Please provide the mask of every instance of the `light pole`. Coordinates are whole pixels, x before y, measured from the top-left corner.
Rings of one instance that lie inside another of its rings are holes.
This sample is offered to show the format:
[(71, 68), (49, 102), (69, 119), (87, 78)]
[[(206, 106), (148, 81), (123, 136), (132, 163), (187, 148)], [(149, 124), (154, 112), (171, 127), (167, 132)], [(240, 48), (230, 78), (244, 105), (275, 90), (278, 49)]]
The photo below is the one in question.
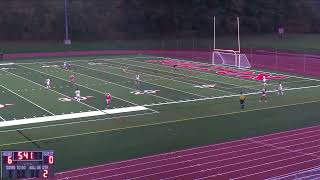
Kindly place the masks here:
[(70, 41), (69, 36), (68, 21), (68, 9), (67, 4), (68, 6), (68, 0), (64, 0), (64, 6), (65, 22), (65, 35), (64, 44), (69, 45), (71, 44), (71, 39)]

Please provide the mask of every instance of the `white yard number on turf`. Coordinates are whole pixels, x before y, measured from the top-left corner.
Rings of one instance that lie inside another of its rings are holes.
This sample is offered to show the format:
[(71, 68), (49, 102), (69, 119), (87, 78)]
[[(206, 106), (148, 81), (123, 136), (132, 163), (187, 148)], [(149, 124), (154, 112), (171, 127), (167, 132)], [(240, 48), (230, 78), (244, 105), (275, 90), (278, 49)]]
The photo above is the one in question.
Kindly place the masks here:
[(88, 65), (101, 65), (103, 63), (99, 63), (89, 62)]
[(213, 88), (217, 85), (215, 84), (209, 84), (205, 85), (197, 85), (193, 87), (202, 88)]
[(143, 91), (137, 91), (129, 92), (136, 95), (153, 94), (154, 94), (160, 91), (161, 90), (145, 90)]
[[(65, 97), (67, 98), (59, 98), (58, 100), (62, 102), (68, 102), (72, 101), (72, 99)], [(79, 100), (84, 101), (88, 99), (94, 97), (92, 96), (83, 96), (79, 98), (81, 99)], [(75, 97), (74, 98), (75, 100)]]

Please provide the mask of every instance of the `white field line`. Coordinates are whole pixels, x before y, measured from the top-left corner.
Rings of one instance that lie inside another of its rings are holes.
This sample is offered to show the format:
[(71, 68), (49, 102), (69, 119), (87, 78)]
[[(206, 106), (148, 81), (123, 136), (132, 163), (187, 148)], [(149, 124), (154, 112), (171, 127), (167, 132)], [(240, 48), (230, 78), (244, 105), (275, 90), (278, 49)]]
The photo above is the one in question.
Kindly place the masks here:
[[(8, 71), (4, 71), (12, 75), (25, 80), (37, 85), (41, 87), (45, 87), (44, 86), (38, 83), (31, 80), (15, 74)], [(56, 93), (61, 95), (65, 97), (67, 97), (71, 99), (74, 99), (71, 97), (66, 95), (54, 90), (50, 88), (51, 89), (46, 89)], [(93, 109), (98, 110), (100, 111), (101, 110), (97, 108), (87, 104), (80, 101), (81, 102), (77, 102)], [(19, 64), (18, 66), (20, 66)]]
[(87, 117), (99, 116), (109, 114), (114, 114), (130, 112), (134, 112), (139, 111), (148, 110), (148, 109), (142, 106), (134, 106), (136, 107), (131, 107), (112, 109), (100, 111), (101, 110), (97, 111), (86, 112), (67, 114), (42, 117), (41, 117), (26, 119), (12, 120), (10, 121), (0, 122), (0, 127), (8, 127), (13, 126), (30, 124), (46, 122), (64, 120), (80, 118)]
[[(78, 74), (83, 76), (87, 76), (87, 77), (95, 79), (101, 81), (115, 85), (121, 87), (132, 90), (137, 91), (139, 90), (137, 89), (136, 89), (125, 86), (115, 83), (108, 81), (98, 78), (88, 75), (77, 72), (75, 72), (73, 73)], [(153, 94), (149, 94), (152, 96), (157, 97), (161, 99), (163, 99), (167, 101), (173, 102), (173, 100), (163, 97)]]
[[(202, 71), (196, 70), (197, 69), (192, 69), (178, 68), (190, 72), (197, 72), (201, 74), (204, 74), (209, 75), (214, 78), (214, 77), (221, 76), (221, 75), (210, 73)], [(234, 77), (230, 76), (223, 76), (223, 77), (240, 81), (243, 81), (253, 83), (260, 83), (253, 80), (248, 80)], [(126, 59), (126, 60), (134, 62), (140, 62), (140, 63), (156, 65), (156, 66), (169, 68), (169, 66), (162, 65), (160, 64), (144, 62), (145, 61), (136, 61), (128, 59)], [(172, 58), (158, 57), (153, 57), (156, 58), (167, 59), (179, 61), (184, 62), (193, 62), (195, 61), (189, 61), (176, 59)], [(238, 86), (242, 87), (243, 86), (228, 83), (214, 80), (210, 80), (213, 81), (214, 81), (222, 83), (231, 85)], [(210, 79), (202, 78), (198, 77), (198, 79), (201, 79), (208, 80)], [(207, 66), (211, 64), (202, 64)], [(200, 64), (202, 63), (198, 63), (196, 61), (195, 64)], [(165, 72), (169, 72), (167, 71), (161, 70), (161, 71)], [(109, 60), (104, 60), (107, 61)], [(175, 73), (178, 74), (180, 73)], [(111, 61), (113, 61), (112, 59)]]
[(14, 94), (22, 99), (23, 99), (28, 102), (43, 110), (48, 113), (52, 115), (56, 115), (55, 114), (46, 109), (35, 103), (22, 96), (18, 94), (6, 87), (2, 85), (0, 85), (1, 87)]
[(0, 118), (2, 121), (6, 121), (1, 115)]
[[(174, 79), (170, 79), (168, 78), (155, 75), (146, 73), (141, 73), (147, 75), (147, 76), (151, 76), (156, 77), (160, 79), (166, 79), (166, 80), (178, 82), (194, 86), (194, 85), (198, 85), (199, 84), (194, 84), (178, 80)], [(211, 89), (213, 90), (229, 93), (234, 94), (234, 93), (220, 89)], [(152, 70), (150, 69), (149, 68), (136, 65), (129, 64), (131, 65), (129, 66), (139, 67), (147, 69)], [(128, 67), (128, 64), (126, 64), (118, 62), (113, 62), (115, 63), (123, 65), (127, 65)], [(104, 61), (107, 63), (102, 63), (102, 66), (104, 66), (108, 65), (108, 62)], [(112, 68), (115, 68), (120, 69), (122, 68), (112, 66)], [(167, 71), (163, 71), (161, 72), (166, 72), (170, 73)], [(174, 74), (178, 74), (176, 73), (171, 73)], [(158, 70), (156, 71), (160, 71), (162, 70)], [(224, 89), (226, 89), (225, 87)]]
[[(192, 93), (181, 90), (175, 89), (176, 88), (171, 88), (169, 87), (156, 84), (146, 81), (139, 80), (141, 81), (139, 82), (144, 82), (149, 84), (161, 87), (168, 89), (170, 89), (176, 91), (181, 92), (192, 95), (200, 97), (204, 97), (206, 96), (199, 95)], [(121, 77), (128, 79), (133, 79), (131, 78), (117, 74), (112, 73), (108, 72), (106, 72), (99, 70), (86, 67), (82, 66), (77, 64), (77, 65), (74, 66), (78, 66), (84, 68), (90, 69), (101, 72), (108, 74), (110, 74)]]
[[(174, 160), (177, 159), (177, 155), (170, 158), (157, 160), (155, 161), (149, 161), (144, 163), (140, 163), (124, 166), (117, 168), (108, 169), (95, 172), (73, 176), (68, 176), (68, 178), (72, 178), (90, 175), (93, 174), (97, 174), (105, 172), (134, 167), (141, 165), (143, 165), (150, 164), (150, 168), (146, 168), (123, 173), (119, 174), (116, 174), (116, 176), (130, 173), (134, 173), (153, 169), (158, 168), (185, 163), (189, 163), (195, 161), (212, 158), (213, 157), (221, 156), (226, 154), (230, 154), (232, 152), (225, 153), (206, 156), (198, 158), (190, 158), (194, 155), (197, 155), (205, 152), (201, 152), (199, 153), (195, 153), (191, 154), (189, 159), (182, 159), (183, 155), (178, 157), (183, 161), (177, 161), (173, 163), (166, 164), (158, 166), (153, 166), (152, 163), (154, 163), (162, 161), (174, 159)], [(216, 160), (213, 162), (209, 161), (204, 163), (198, 164), (196, 165), (205, 165), (213, 163), (221, 162), (234, 159), (245, 157), (247, 156), (259, 154), (271, 151), (273, 151), (276, 149), (270, 149), (272, 150), (260, 151), (231, 157), (226, 159), (222, 159)], [(292, 152), (288, 152), (282, 151), (284, 152), (274, 154), (260, 158), (256, 158), (244, 161), (238, 162), (234, 164), (227, 164), (226, 166), (230, 166), (232, 165), (245, 163), (249, 162), (268, 158), (285, 154), (291, 153)], [(316, 146), (313, 146), (301, 149), (298, 150), (301, 151), (317, 147), (319, 147), (320, 145)], [(238, 152), (242, 152), (251, 149), (255, 149), (253, 148), (246, 148), (248, 149), (243, 149), (235, 151), (232, 153)], [(195, 165), (191, 165), (185, 168), (193, 167)], [(285, 147), (295, 146), (297, 145), (289, 145), (291, 146), (287, 146)], [(298, 144), (298, 145), (307, 144), (305, 143), (300, 143), (302, 144)], [(260, 148), (265, 146), (263, 144)], [(220, 168), (222, 167), (218, 167), (216, 168)], [(61, 174), (63, 173), (59, 173), (57, 174)], [(113, 176), (109, 176), (107, 177), (111, 177)], [(67, 178), (63, 178), (61, 179), (65, 179)], [(288, 141), (283, 141), (286, 142)], [(306, 142), (309, 143), (311, 142)]]
[[(66, 135), (61, 136), (53, 137), (46, 138), (33, 140), (34, 142), (38, 142), (50, 140), (60, 139), (74, 137), (87, 135), (103, 133), (108, 132), (114, 131), (114, 129), (110, 129), (108, 130), (102, 130), (89, 132), (76, 134)], [(20, 144), (30, 143), (30, 141), (20, 141), (22, 142), (17, 142), (4, 144), (0, 144), (0, 147), (15, 145)], [(137, 116), (141, 115), (154, 114), (158, 114), (155, 112), (151, 112), (149, 113), (137, 114), (133, 115), (123, 116), (113, 117), (115, 118), (114, 119), (119, 118), (126, 117)], [(118, 128), (118, 130), (124, 130), (128, 128), (126, 128)], [(108, 119), (113, 119), (114, 118), (103, 118), (105, 119), (103, 120)]]
[[(195, 62), (195, 64), (201, 64), (201, 63), (193, 61), (182, 60), (174, 58), (165, 57), (157, 56), (153, 57), (156, 58), (167, 59), (174, 60), (184, 62)], [(205, 72), (193, 69), (189, 69), (181, 68), (177, 67), (180, 69), (182, 69), (188, 71), (199, 72), (199, 73), (215, 76), (219, 76), (216, 74), (212, 74)], [(237, 78), (229, 76), (226, 76), (226, 78), (239, 80), (242, 81), (248, 82), (252, 83), (255, 82), (255, 81), (244, 79)], [(158, 64), (154, 64), (158, 66), (164, 67), (165, 66)], [(146, 63), (148, 62), (138, 61), (142, 63)], [(127, 59), (130, 61), (135, 61), (133, 60)], [(211, 64), (206, 64), (206, 66), (209, 65)]]
[[(86, 123), (102, 121), (111, 119), (115, 119), (127, 117), (133, 117), (137, 116), (146, 115), (159, 114), (155, 112), (151, 112), (147, 113), (137, 114), (121, 116), (109, 117), (95, 119), (87, 120), (83, 120), (72, 122), (62, 123), (58, 124), (47, 125), (37, 126), (22, 128), (12, 129), (8, 130), (4, 130), (0, 131), (0, 133), (15, 132), (13, 131), (21, 130), (19, 131), (28, 130), (36, 129), (47, 128), (61, 126), (71, 125), (76, 124)], [(113, 129), (109, 131), (119, 130), (121, 129)], [(1, 148), (1, 144), (0, 146)]]
[[(198, 77), (192, 77), (194, 78), (204, 80), (211, 81), (224, 84), (230, 85), (238, 87), (245, 87), (247, 86), (238, 85), (230, 83), (220, 81), (211, 79), (203, 78), (204, 77), (200, 77), (196, 76)], [(130, 59), (126, 59), (124, 60), (131, 61), (137, 63), (142, 63), (150, 65), (154, 65), (156, 66), (168, 68), (168, 66), (166, 66), (158, 64), (149, 63), (142, 61), (135, 61)], [(212, 74), (196, 70), (183, 69), (183, 70), (190, 71), (194, 72), (203, 73), (207, 75), (212, 75), (212, 78), (219, 75), (213, 74)], [(182, 75), (187, 76), (184, 74), (180, 73), (176, 73), (168, 71), (157, 69), (158, 71), (170, 73), (180, 75)], [(238, 78), (233, 78), (229, 76), (225, 76), (226, 78), (230, 78), (238, 80), (242, 80)], [(114, 60), (100, 59), (94, 59), (97, 60), (108, 61), (112, 61)], [(249, 81), (249, 82), (254, 83), (259, 83), (254, 81)], [(161, 58), (159, 57), (153, 57), (156, 58)]]
[[(297, 76), (291, 75), (282, 74), (278, 73), (274, 73), (266, 71), (253, 70), (249, 69), (254, 72), (264, 73), (268, 73), (273, 75), (277, 75), (290, 77), (295, 78), (306, 79), (304, 80), (318, 81), (319, 83), (320, 79), (309, 78)], [(209, 65), (213, 65), (211, 64), (202, 62), (190, 61), (183, 60), (172, 58), (167, 58), (168, 59), (177, 60), (187, 62), (193, 62), (197, 64)], [(167, 57), (157, 57), (160, 58), (165, 58)], [(227, 67), (229, 66), (224, 66)]]
[[(38, 142), (50, 140), (60, 139), (74, 137), (87, 135), (103, 133), (107, 132), (111, 132), (115, 130), (116, 129), (107, 129), (109, 130), (104, 129), (104, 130), (95, 131), (82, 133), (66, 135), (53, 137), (38, 139), (33, 140), (34, 142)], [(125, 117), (137, 116), (141, 115), (154, 114), (158, 114), (155, 112), (151, 112), (149, 113), (137, 114), (125, 116), (122, 116), (110, 118), (103, 118), (103, 120), (108, 119), (115, 119)], [(20, 144), (30, 143), (30, 141), (20, 141), (22, 142), (17, 142), (4, 144), (0, 144), (0, 147), (15, 145)], [(127, 128), (119, 128), (116, 130), (125, 130), (129, 128)]]
[[(49, 140), (66, 138), (71, 137), (86, 135), (91, 134), (96, 134), (100, 133), (117, 131), (130, 129), (135, 128), (145, 127), (152, 126), (168, 124), (186, 121), (198, 119), (213, 117), (229, 115), (234, 114), (238, 114), (248, 112), (258, 111), (262, 110), (273, 109), (283, 107), (287, 107), (305, 104), (317, 103), (320, 102), (320, 101), (311, 101), (309, 102), (299, 103), (287, 105), (277, 106), (270, 107), (264, 108), (260, 108), (249, 110), (233, 112), (216, 115), (202, 116), (203, 117), (187, 118), (178, 120), (162, 122), (158, 123), (153, 123), (141, 125), (132, 126), (121, 128), (112, 129), (96, 131), (85, 133), (75, 134), (71, 135), (54, 137), (41, 139), (35, 140), (33, 141), (44, 141)], [(14, 145), (18, 144), (29, 143), (29, 141), (22, 141), (24, 142), (19, 142), (4, 144), (0, 145), (0, 147), (5, 146)], [(156, 113), (158, 112), (156, 111), (152, 111)], [(307, 128), (302, 128), (305, 129), (309, 129)], [(296, 130), (291, 130), (294, 131), (298, 131)], [(276, 133), (279, 134), (283, 134), (281, 133)], [(265, 136), (261, 136), (259, 137), (263, 137)], [(241, 141), (243, 140), (238, 140)]]
[[(139, 57), (134, 57), (130, 58), (126, 57), (118, 58), (97, 58), (94, 60), (115, 60), (119, 59), (119, 60), (123, 59), (127, 60), (134, 59), (154, 58), (168, 59), (180, 61), (189, 62), (193, 62), (197, 64), (208, 65), (213, 65), (211, 64), (202, 62), (190, 61), (175, 58), (156, 56), (140, 56), (142, 57), (137, 56)], [(320, 81), (320, 79), (316, 79), (303, 77), (291, 75), (282, 74), (278, 73), (267, 72), (267, 71), (252, 70), (250, 71), (257, 72), (263, 72), (275, 75), (287, 76), (290, 77), (299, 78), (307, 80), (316, 81)], [(63, 61), (48, 61), (27, 63), (2, 63), (5, 65), (22, 64), (29, 64), (46, 63), (55, 63), (60, 62), (62, 63), (66, 61), (70, 61), (74, 62), (79, 61), (92, 61), (90, 60), (65, 60)], [(202, 72), (202, 73), (209, 74), (209, 73)], [(227, 67), (229, 66), (224, 66)], [(59, 58), (58, 56), (57, 58)], [(145, 63), (144, 61), (143, 63)], [(231, 78), (230, 76), (229, 78)], [(235, 79), (237, 79), (236, 77)], [(250, 82), (252, 82), (251, 80)]]
[[(27, 69), (40, 73), (45, 74), (49, 76), (54, 77), (61, 80), (66, 81), (68, 81), (64, 79), (50, 74), (44, 72), (31, 68), (21, 65), (18, 66), (20, 66)], [(83, 87), (99, 93), (104, 94), (106, 93), (93, 89), (88, 87), (77, 83), (75, 83), (76, 85), (81, 86)], [(114, 98), (121, 100), (130, 104), (132, 104), (136, 106), (140, 106), (139, 105), (128, 101), (114, 96)], [(153, 109), (152, 111), (154, 111)]]
[[(122, 166), (120, 169), (122, 168), (135, 166), (152, 163), (164, 161), (172, 159), (176, 159), (177, 156), (174, 156), (175, 153), (187, 152), (190, 151), (208, 147), (212, 147), (212, 149), (198, 152), (194, 153), (179, 155), (179, 158), (185, 157), (202, 154), (205, 153), (213, 152), (217, 150), (231, 149), (237, 149), (242, 146), (252, 144), (254, 143), (242, 143), (244, 144), (239, 144), (234, 146), (230, 146), (219, 148), (214, 148), (215, 145), (211, 145), (207, 146), (193, 148), (185, 150), (175, 151), (176, 152), (167, 153), (145, 157), (133, 159), (134, 160), (140, 160), (168, 154), (172, 155), (172, 157), (167, 158), (163, 158), (159, 160), (151, 161), (149, 161), (145, 163), (137, 163), (132, 165), (126, 166)], [(113, 164), (128, 162), (133, 161), (131, 160), (125, 160), (127, 161), (122, 161), (113, 163), (100, 165), (86, 168), (84, 168), (57, 173), (58, 174), (62, 174), (70, 172), (78, 171), (99, 167), (107, 166)], [(233, 150), (226, 152), (228, 153), (222, 153), (214, 155), (206, 156), (209, 157), (214, 157), (238, 152), (240, 153), (247, 150), (251, 150), (263, 147), (265, 146), (263, 144), (262, 146), (250, 148), (243, 149), (232, 151)], [(286, 136), (282, 136), (269, 139), (267, 141), (285, 138), (285, 137), (289, 137), (313, 133), (320, 131), (320, 129), (318, 130), (305, 132), (304, 129), (301, 133), (293, 134)], [(311, 141), (307, 141), (307, 140), (303, 143), (295, 144), (287, 146), (283, 146), (287, 148), (294, 146), (307, 144), (312, 142), (316, 142), (320, 140)], [(296, 139), (289, 140), (289, 141), (285, 140), (281, 142), (275, 143), (276, 144), (280, 144), (284, 142), (294, 141), (300, 139), (306, 139), (308, 138), (317, 136), (318, 134), (317, 135), (309, 136)], [(272, 151), (276, 149), (269, 149), (271, 150), (259, 151), (256, 153), (252, 153), (248, 155), (257, 154)], [(247, 139), (242, 139), (240, 140), (223, 143), (221, 144), (229, 144), (234, 142), (245, 141), (250, 139), (251, 138)], [(296, 152), (316, 147), (319, 147), (317, 146), (311, 146), (311, 147), (300, 149)], [(247, 156), (248, 154), (245, 155), (237, 156), (230, 158), (230, 159)], [(288, 132), (296, 131), (298, 130), (294, 130), (290, 131), (286, 131), (283, 133)], [(120, 168), (115, 168), (113, 169), (108, 169), (111, 170), (118, 169)], [(199, 159), (203, 159), (207, 157), (201, 157), (203, 158), (199, 158)], [(277, 133), (275, 134), (279, 134), (281, 133)], [(308, 128), (303, 128), (306, 129)]]
[[(71, 61), (69, 62), (76, 62), (80, 61), (78, 62), (85, 61), (91, 61), (90, 59), (74, 60), (69, 60), (69, 59), (58, 61), (45, 61), (47, 60), (39, 61), (42, 59), (40, 59), (36, 62), (26, 62), (10, 63), (6, 63), (6, 65), (20, 64), (24, 65), (22, 64), (34, 64), (51, 63), (61, 63), (62, 66), (62, 63), (67, 61), (67, 62)], [(136, 56), (138, 57), (133, 57), (128, 59), (138, 59), (151, 58), (156, 58), (153, 56), (146, 56), (144, 57), (140, 56), (142, 57)], [(123, 57), (119, 58), (107, 58), (105, 59), (112, 60), (116, 60), (127, 59), (129, 58), (127, 57)], [(59, 58), (63, 58), (61, 57), (56, 57)]]
[[(294, 81), (284, 82), (281, 84), (286, 84), (300, 82), (306, 82), (311, 80), (307, 80), (303, 79), (305, 80)], [(233, 86), (237, 86), (242, 88), (242, 87), (251, 89), (253, 89), (249, 87), (260, 87), (261, 85), (261, 84), (259, 85), (245, 86), (241, 86), (235, 85)], [(140, 66), (138, 65), (136, 65), (128, 64), (131, 66), (141, 67), (146, 69), (150, 69), (149, 68)], [(270, 84), (266, 84), (269, 85), (276, 85), (279, 83), (272, 83)], [(168, 71), (158, 70), (159, 71), (171, 73), (171, 72)], [(125, 65), (125, 64), (119, 62), (115, 62), (115, 63)], [(223, 88), (226, 89), (235, 89), (233, 88)], [(200, 78), (194, 77), (198, 79), (202, 79), (204, 78)], [(177, 74), (177, 75), (180, 73), (174, 73), (172, 74)], [(225, 90), (221, 90), (219, 91), (223, 91)], [(130, 61), (129, 58), (128, 60)], [(141, 62), (144, 63), (146, 62)], [(229, 91), (224, 91), (227, 92)], [(155, 76), (154, 74), (153, 76)], [(180, 82), (182, 82), (181, 80)], [(189, 82), (188, 84), (190, 84)], [(218, 90), (217, 88), (216, 90)], [(234, 94), (233, 92), (232, 94)]]
[[(292, 83), (305, 82), (313, 82), (309, 80), (300, 80), (298, 81), (292, 81), (284, 82), (286, 81), (282, 82), (282, 85), (285, 86)], [(280, 83), (272, 83), (268, 84), (267, 82), (267, 88), (269, 84), (269, 86), (276, 86)], [(261, 85), (253, 85), (251, 86), (242, 86), (245, 87), (261, 87)], [(235, 89), (233, 88), (223, 88), (226, 89)], [(289, 86), (288, 88), (290, 88)]]
[[(199, 99), (185, 100), (170, 102), (154, 104), (144, 105), (144, 106), (148, 107), (157, 106), (173, 104), (185, 103), (190, 102), (204, 101), (209, 100), (220, 99), (233, 97), (237, 97), (240, 95), (224, 95), (226, 96), (211, 97)], [(311, 86), (295, 88), (284, 89), (284, 91), (289, 91), (296, 90), (307, 89), (320, 87), (320, 85), (315, 85), (317, 86)], [(253, 92), (251, 93), (247, 93), (243, 95), (256, 95), (262, 93), (260, 92)], [(267, 91), (270, 93), (271, 92), (277, 92), (277, 90), (276, 90)]]
[[(139, 89), (136, 89), (125, 86), (112, 82), (98, 78), (88, 75), (73, 71), (76, 74), (78, 74), (91, 78), (104, 82), (108, 83), (121, 87), (132, 90), (136, 90), (135, 91)], [(163, 99), (167, 101), (173, 102), (173, 100), (163, 97), (157, 95), (151, 94), (151, 96), (157, 97), (161, 99)], [(86, 69), (90, 69), (96, 71), (95, 69), (88, 68)], [(76, 66), (78, 66), (77, 64)]]

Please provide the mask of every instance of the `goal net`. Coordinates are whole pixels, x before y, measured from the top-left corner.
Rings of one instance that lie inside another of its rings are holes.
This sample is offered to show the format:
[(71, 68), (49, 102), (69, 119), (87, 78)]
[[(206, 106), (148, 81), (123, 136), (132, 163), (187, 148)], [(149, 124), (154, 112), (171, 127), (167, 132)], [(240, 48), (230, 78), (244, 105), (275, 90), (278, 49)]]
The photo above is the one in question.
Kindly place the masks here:
[(214, 50), (212, 54), (212, 64), (215, 65), (225, 65), (232, 66), (240, 68), (251, 68), (251, 65), (249, 61), (248, 60), (247, 56), (236, 51), (230, 50)]

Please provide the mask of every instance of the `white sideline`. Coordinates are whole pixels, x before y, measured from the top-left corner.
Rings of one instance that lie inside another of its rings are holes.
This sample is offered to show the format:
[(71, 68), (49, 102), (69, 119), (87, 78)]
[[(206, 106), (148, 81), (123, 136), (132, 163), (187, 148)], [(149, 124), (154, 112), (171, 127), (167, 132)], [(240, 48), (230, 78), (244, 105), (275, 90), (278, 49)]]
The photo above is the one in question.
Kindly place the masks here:
[(0, 66), (13, 65), (15, 64), (13, 63), (1, 63)]
[(67, 114), (50, 116), (25, 119), (14, 120), (8, 121), (0, 122), (0, 127), (5, 127), (21, 125), (29, 124), (46, 122), (64, 120), (79, 118), (87, 117), (98, 116), (109, 114), (115, 114), (129, 112), (133, 112), (137, 111), (148, 110), (149, 109), (142, 106), (132, 106), (134, 107), (129, 107), (112, 109), (97, 111), (86, 112)]

